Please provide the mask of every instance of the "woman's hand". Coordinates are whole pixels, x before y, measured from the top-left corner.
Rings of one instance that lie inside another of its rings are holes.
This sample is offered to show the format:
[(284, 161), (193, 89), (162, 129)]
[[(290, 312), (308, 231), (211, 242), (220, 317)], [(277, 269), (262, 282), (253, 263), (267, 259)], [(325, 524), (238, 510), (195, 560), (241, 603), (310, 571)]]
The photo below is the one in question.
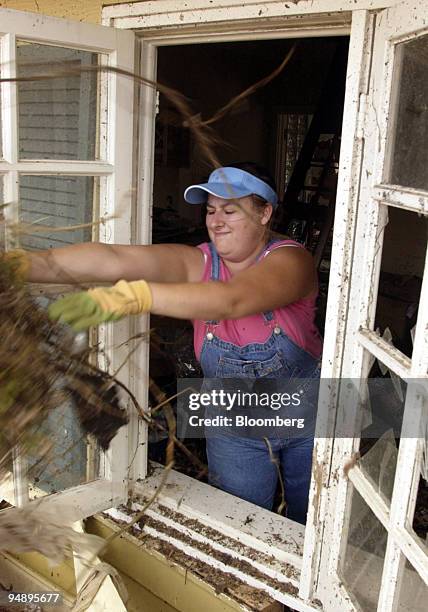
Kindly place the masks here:
[(152, 305), (152, 294), (149, 286), (145, 280), (129, 282), (121, 280), (112, 287), (106, 288), (99, 287), (83, 292), (75, 293), (64, 297), (51, 304), (48, 310), (51, 319), (70, 324), (75, 331), (80, 331), (107, 321), (115, 321), (127, 315), (148, 312)]

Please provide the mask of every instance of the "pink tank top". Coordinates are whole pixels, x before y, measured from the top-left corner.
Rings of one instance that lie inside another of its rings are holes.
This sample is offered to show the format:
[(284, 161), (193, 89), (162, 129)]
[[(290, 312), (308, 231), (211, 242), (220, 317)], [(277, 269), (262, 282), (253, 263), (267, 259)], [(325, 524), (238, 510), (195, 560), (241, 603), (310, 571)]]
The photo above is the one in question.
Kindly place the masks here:
[[(316, 358), (320, 356), (322, 348), (322, 339), (314, 322), (316, 307), (316, 294), (312, 297), (303, 299), (273, 311), (275, 321), (283, 330), (292, 341)], [(272, 333), (272, 325), (267, 325), (262, 314), (254, 314), (239, 319), (219, 321), (216, 325), (214, 333), (220, 339), (238, 346), (244, 346), (251, 343), (264, 343)], [(199, 360), (204, 339), (207, 332), (205, 321), (194, 320), (194, 348), (196, 356)], [(211, 277), (211, 253), (207, 242), (197, 246), (204, 252), (205, 264), (202, 281), (209, 282)], [(284, 240), (271, 245), (260, 257), (265, 257), (272, 251), (278, 248), (287, 247), (304, 248), (301, 244), (292, 240)], [(219, 281), (230, 281), (231, 275), (224, 263), (220, 258), (220, 268)]]

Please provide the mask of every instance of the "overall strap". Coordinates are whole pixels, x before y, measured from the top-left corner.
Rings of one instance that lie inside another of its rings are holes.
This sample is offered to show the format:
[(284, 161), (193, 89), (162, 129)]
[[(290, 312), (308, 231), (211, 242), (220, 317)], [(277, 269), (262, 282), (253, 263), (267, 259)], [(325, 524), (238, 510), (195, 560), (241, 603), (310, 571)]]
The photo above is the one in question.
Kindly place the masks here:
[(259, 261), (264, 255), (269, 248), (275, 244), (282, 241), (278, 238), (273, 238), (267, 243), (261, 252), (258, 256), (256, 261)]
[(218, 254), (212, 242), (211, 241), (208, 245), (210, 250), (211, 258), (211, 280), (219, 280), (220, 274), (220, 259)]
[(274, 317), (273, 313), (272, 311), (269, 311), (261, 313), (265, 321), (265, 322), (269, 323), (269, 322), (273, 321)]
[[(257, 263), (262, 258), (267, 250), (276, 243), (281, 241), (281, 240), (277, 238), (272, 238), (266, 245), (262, 251), (257, 258)], [(265, 322), (265, 323), (269, 323), (273, 321), (274, 319), (274, 315), (272, 311), (269, 311), (261, 313)]]
[[(215, 281), (219, 280), (220, 276), (220, 258), (217, 252), (213, 243), (209, 242), (208, 244), (211, 256), (211, 270), (210, 279)], [(211, 328), (208, 326), (215, 326), (218, 322), (215, 320), (210, 320), (205, 322), (209, 329)]]
[[(275, 244), (279, 242), (283, 242), (281, 238), (272, 238), (267, 244), (264, 248), (263, 250), (258, 257), (257, 260), (258, 261), (262, 258), (268, 249)], [(269, 312), (263, 312), (262, 315), (266, 323), (270, 323), (270, 322), (274, 321), (274, 316), (272, 311), (267, 311)], [(273, 329), (278, 329), (278, 327), (275, 323), (275, 328)]]

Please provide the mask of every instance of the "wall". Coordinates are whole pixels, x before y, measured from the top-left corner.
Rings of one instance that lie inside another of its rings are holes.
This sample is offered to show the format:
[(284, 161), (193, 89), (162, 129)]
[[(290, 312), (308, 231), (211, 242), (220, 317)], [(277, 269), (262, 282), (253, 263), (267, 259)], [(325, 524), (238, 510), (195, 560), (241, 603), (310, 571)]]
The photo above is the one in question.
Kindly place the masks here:
[[(96, 23), (100, 23), (102, 6), (113, 4), (118, 4), (117, 0), (0, 0), (0, 7), (25, 11), (38, 12), (51, 16), (62, 17), (75, 20)], [(137, 0), (130, 0), (130, 3)]]

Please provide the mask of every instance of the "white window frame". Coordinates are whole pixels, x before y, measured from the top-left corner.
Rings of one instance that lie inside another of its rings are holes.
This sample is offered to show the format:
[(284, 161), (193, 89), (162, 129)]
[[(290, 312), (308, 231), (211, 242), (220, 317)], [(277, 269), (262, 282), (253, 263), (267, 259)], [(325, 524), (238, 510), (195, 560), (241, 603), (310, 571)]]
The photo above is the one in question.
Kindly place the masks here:
[[(0, 161), (0, 172), (4, 180), (4, 201), (11, 204), (4, 209), (7, 221), (18, 221), (19, 177), (21, 173), (32, 175), (89, 176), (100, 177), (100, 217), (109, 218), (100, 226), (100, 240), (109, 243), (131, 243), (135, 200), (133, 196), (133, 123), (134, 83), (132, 79), (120, 77), (112, 71), (102, 74), (101, 110), (99, 119), (101, 148), (100, 157), (102, 161), (22, 160), (18, 158), (18, 116), (16, 83), (2, 83), (2, 107), (3, 157)], [(0, 36), (2, 67), (2, 77), (16, 77), (16, 40), (73, 48), (103, 54), (103, 60), (109, 66), (134, 72), (135, 38), (134, 33), (95, 25), (6, 9), (0, 9)], [(139, 419), (133, 410), (130, 424), (119, 431), (108, 452), (102, 454), (101, 471), (97, 480), (45, 497), (42, 503), (51, 503), (74, 510), (74, 519), (79, 520), (96, 512), (121, 503), (127, 499), (129, 470), (128, 446), (137, 444)], [(125, 344), (134, 332), (133, 323), (126, 320), (114, 326), (107, 325), (100, 331), (99, 338), (113, 372), (125, 359), (129, 349)], [(28, 485), (21, 461), (16, 459), (14, 465), (14, 495), (10, 499), (10, 490), (2, 490), (2, 494), (18, 506), (28, 502)], [(119, 378), (133, 390), (136, 374), (132, 364), (127, 363), (121, 370)], [(144, 472), (145, 467), (139, 455), (140, 466), (134, 461), (132, 473), (139, 475)], [(6, 235), (7, 246), (13, 246)], [(115, 345), (123, 347), (112, 350)]]
[[(332, 610), (342, 610), (344, 605), (359, 607), (340, 580), (338, 566), (346, 534), (346, 516), (349, 511), (348, 501), (350, 481), (388, 533), (388, 539), (379, 594), (378, 610), (389, 612), (395, 610), (398, 603), (400, 577), (404, 569), (404, 560), (408, 559), (423, 581), (428, 584), (428, 558), (418, 539), (406, 526), (412, 522), (418, 484), (421, 440), (414, 437), (415, 428), (422, 416), (423, 404), (426, 400), (428, 361), (428, 250), (426, 257), (412, 357), (408, 358), (377, 335), (373, 330), (383, 242), (383, 230), (386, 224), (388, 207), (396, 207), (427, 217), (428, 192), (389, 184), (384, 179), (388, 159), (387, 134), (394, 116), (393, 79), (395, 45), (428, 33), (426, 14), (428, 6), (425, 0), (414, 3), (405, 0), (378, 14), (374, 38), (371, 71), (368, 95), (364, 99), (360, 133), (365, 142), (365, 157), (363, 166), (354, 255), (356, 264), (352, 272), (350, 304), (345, 332), (342, 377), (355, 379), (367, 377), (371, 356), (376, 357), (403, 380), (420, 380), (425, 389), (425, 394), (418, 394), (413, 384), (406, 395), (405, 414), (391, 502), (388, 506), (372, 486), (362, 470), (356, 464), (345, 476), (343, 468), (358, 448), (358, 439), (337, 439), (331, 471), (337, 475), (335, 484), (330, 487), (331, 507), (325, 522), (325, 536), (331, 543), (328, 555), (324, 554), (324, 582), (329, 584), (329, 598), (325, 603)], [(405, 436), (411, 407), (412, 435)]]
[[(156, 79), (156, 48), (162, 46), (183, 44), (351, 34), (344, 114), (339, 176), (333, 247), (322, 371), (322, 377), (337, 380), (346, 372), (345, 339), (347, 328), (348, 312), (359, 302), (351, 291), (350, 283), (355, 245), (359, 237), (357, 233), (357, 212), (364, 185), (360, 185), (360, 172), (366, 138), (366, 102), (369, 92), (375, 12), (397, 4), (401, 0), (316, 0), (287, 3), (274, 1), (241, 3), (236, 0), (222, 0), (221, 6), (208, 0), (189, 0), (186, 5), (170, 0), (159, 0), (155, 2), (137, 2), (130, 5), (116, 5), (103, 8), (103, 24), (132, 29), (141, 37), (142, 54), (141, 67), (142, 75), (152, 79)], [(153, 510), (158, 521), (167, 524), (170, 520), (164, 508), (177, 511), (217, 530), (235, 540), (237, 546), (243, 543), (263, 554), (270, 554), (283, 563), (290, 563), (297, 572), (288, 582), (299, 589), (298, 596), (285, 594), (282, 589), (272, 590), (259, 584), (279, 601), (297, 610), (317, 610), (316, 596), (333, 605), (337, 584), (332, 588), (323, 570), (330, 567), (328, 557), (333, 535), (339, 533), (330, 528), (338, 491), (332, 484), (338, 454), (332, 439), (316, 439), (308, 519), (304, 535), (299, 525), (176, 473), (171, 476), (173, 486), (162, 492)], [(153, 156), (155, 96), (152, 91), (141, 92), (145, 118), (144, 133), (140, 133), (140, 175), (146, 177), (139, 198), (143, 226), (147, 228), (152, 202)], [(144, 498), (157, 489), (161, 476), (157, 473), (136, 489)], [(274, 567), (264, 559), (265, 574), (286, 582), (286, 566)], [(337, 388), (332, 388), (321, 402), (329, 416), (334, 416)], [(339, 609), (355, 610), (354, 603), (341, 592)], [(173, 527), (190, 535), (181, 524), (180, 517), (175, 517)], [(201, 559), (199, 551), (188, 546), (186, 552)], [(233, 555), (237, 547), (225, 544), (227, 552)], [(252, 584), (252, 577), (244, 574), (241, 578)], [(408, 207), (415, 201), (407, 194)], [(248, 515), (255, 518), (249, 525), (246, 520)], [(280, 533), (284, 536), (279, 545), (276, 540)], [(161, 529), (157, 536), (166, 539)], [(215, 541), (208, 538), (209, 544), (215, 547)], [(391, 190), (388, 197), (395, 198)]]

